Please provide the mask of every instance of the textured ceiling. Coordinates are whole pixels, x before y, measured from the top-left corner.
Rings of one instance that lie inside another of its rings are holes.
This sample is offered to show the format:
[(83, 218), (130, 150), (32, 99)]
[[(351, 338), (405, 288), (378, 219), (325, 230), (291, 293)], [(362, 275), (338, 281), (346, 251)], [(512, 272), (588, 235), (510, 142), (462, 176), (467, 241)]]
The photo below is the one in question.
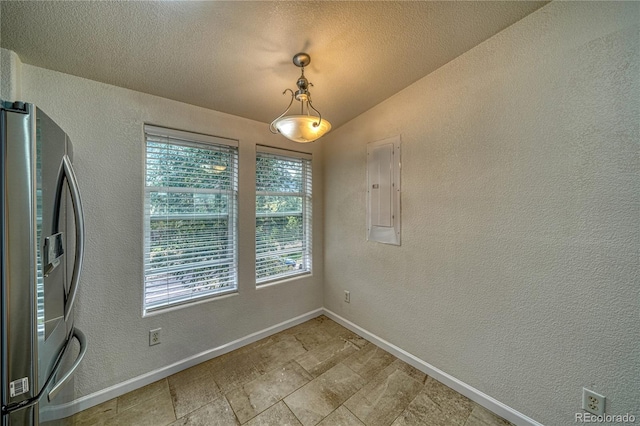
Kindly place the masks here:
[(17, 53), (23, 62), (268, 123), (283, 111), (289, 101), (281, 92), (294, 86), (300, 70), (290, 62), (295, 53), (306, 50), (313, 60), (305, 73), (314, 86), (311, 90), (315, 105), (336, 128), (532, 12), (546, 3), (523, 1), (488, 2), (476, 1), (413, 2), (199, 1), (91, 1), (1, 1), (0, 18), (1, 46)]

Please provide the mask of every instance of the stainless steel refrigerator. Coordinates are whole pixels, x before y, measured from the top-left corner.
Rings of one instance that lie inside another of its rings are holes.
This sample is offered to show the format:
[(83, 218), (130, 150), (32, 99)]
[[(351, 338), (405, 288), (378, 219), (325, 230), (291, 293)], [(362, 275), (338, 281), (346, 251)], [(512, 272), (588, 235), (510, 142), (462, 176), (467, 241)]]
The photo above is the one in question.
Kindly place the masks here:
[(34, 105), (20, 102), (1, 101), (0, 127), (1, 153), (0, 169), (2, 200), (0, 236), (2, 244), (0, 263), (2, 284), (1, 293), (1, 368), (2, 426), (17, 425), (59, 424), (62, 410), (55, 409), (73, 398), (73, 374), (86, 352), (86, 342), (83, 334), (74, 325), (74, 307), (83, 260), (84, 230), (82, 206), (76, 178), (72, 165), (72, 146), (67, 135), (54, 121)]

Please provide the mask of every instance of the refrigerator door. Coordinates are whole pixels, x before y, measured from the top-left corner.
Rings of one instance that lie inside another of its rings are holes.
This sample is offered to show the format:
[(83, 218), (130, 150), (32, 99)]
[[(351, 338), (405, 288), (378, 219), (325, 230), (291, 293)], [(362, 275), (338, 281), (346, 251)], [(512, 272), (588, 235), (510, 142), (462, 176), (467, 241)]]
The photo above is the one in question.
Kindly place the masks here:
[(25, 403), (35, 397), (38, 392), (37, 384), (34, 380), (37, 374), (37, 354), (36, 291), (36, 263), (35, 252), (36, 230), (34, 226), (36, 222), (35, 201), (35, 144), (31, 136), (33, 125), (30, 114), (10, 111), (3, 107), (0, 116), (2, 132), (0, 134), (2, 144), (0, 165), (2, 181), (0, 188), (2, 192), (2, 227), (2, 259), (0, 263), (2, 270), (2, 387), (3, 425), (12, 424), (31, 424), (35, 421), (33, 410), (24, 410), (6, 415), (3, 408), (9, 405)]
[[(41, 110), (36, 109), (36, 145), (39, 156), (38, 169), (41, 174), (42, 214), (41, 233), (39, 248), (40, 270), (43, 277), (44, 289), (44, 308), (43, 312), (44, 332), (39, 333), (38, 340), (39, 365), (38, 384), (41, 393), (38, 404), (38, 415), (40, 422), (46, 421), (60, 425), (57, 407), (73, 400), (72, 376), (86, 352), (86, 342), (82, 333), (73, 327), (73, 308), (83, 262), (84, 242), (84, 218), (77, 180), (71, 161), (71, 144), (66, 134)], [(72, 336), (80, 343), (79, 354), (75, 357), (72, 348)], [(67, 273), (67, 264), (71, 269), (71, 273)]]
[(53, 371), (55, 362), (65, 345), (72, 329), (72, 316), (68, 318), (69, 323), (65, 323), (65, 305), (68, 289), (67, 258), (69, 254), (66, 249), (66, 208), (65, 197), (59, 194), (60, 190), (67, 190), (59, 184), (62, 164), (67, 153), (67, 136), (55, 122), (40, 110), (31, 106), (34, 119), (34, 126), (36, 153), (36, 218), (37, 240), (36, 252), (37, 264), (37, 302), (38, 330), (37, 334), (38, 350), (38, 391), (42, 388)]

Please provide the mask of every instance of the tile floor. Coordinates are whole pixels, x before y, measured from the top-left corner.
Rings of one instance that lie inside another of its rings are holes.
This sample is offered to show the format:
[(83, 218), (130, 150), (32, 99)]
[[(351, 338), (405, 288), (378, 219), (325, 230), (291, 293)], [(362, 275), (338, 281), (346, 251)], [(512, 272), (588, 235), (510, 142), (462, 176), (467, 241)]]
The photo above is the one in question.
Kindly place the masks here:
[(211, 425), (284, 426), (288, 425), (355, 426), (453, 425), (468, 426), (502, 426), (511, 424), (324, 316), (314, 319), (186, 370), (77, 414), (72, 419), (73, 425)]

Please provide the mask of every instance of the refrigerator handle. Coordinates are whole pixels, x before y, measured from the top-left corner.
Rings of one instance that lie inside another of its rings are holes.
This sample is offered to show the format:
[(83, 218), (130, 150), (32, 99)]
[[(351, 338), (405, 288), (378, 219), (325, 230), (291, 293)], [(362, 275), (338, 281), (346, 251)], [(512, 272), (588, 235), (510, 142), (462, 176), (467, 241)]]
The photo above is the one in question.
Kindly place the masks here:
[[(70, 369), (64, 375), (61, 379), (57, 381), (47, 395), (48, 400), (51, 401), (54, 399), (59, 392), (67, 383), (72, 377), (85, 355), (87, 350), (87, 344), (85, 336), (78, 328), (74, 328), (73, 335), (78, 341), (80, 345), (80, 351), (76, 359)], [(69, 346), (67, 344), (67, 349)]]
[(64, 320), (66, 322), (71, 314), (76, 295), (82, 267), (84, 255), (84, 243), (85, 239), (84, 228), (84, 216), (80, 194), (76, 176), (69, 157), (65, 154), (63, 157), (58, 176), (52, 227), (54, 235), (59, 231), (59, 221), (61, 198), (63, 193), (64, 181), (66, 178), (70, 192), (73, 206), (76, 231), (75, 246), (75, 255), (74, 264), (69, 292), (65, 297)]

